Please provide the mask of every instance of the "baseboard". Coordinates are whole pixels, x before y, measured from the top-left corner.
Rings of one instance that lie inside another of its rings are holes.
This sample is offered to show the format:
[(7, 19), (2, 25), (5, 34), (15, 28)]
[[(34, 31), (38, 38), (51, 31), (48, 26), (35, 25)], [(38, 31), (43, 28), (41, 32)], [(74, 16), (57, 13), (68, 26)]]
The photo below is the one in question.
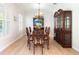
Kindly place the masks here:
[(77, 47), (71, 47), (78, 52), (79, 52), (79, 49), (75, 48)]
[(19, 35), (16, 39), (12, 41), (2, 48), (1, 47), (0, 52), (2, 52), (4, 50), (16, 41), (23, 37), (25, 35), (23, 34), (21, 35)]

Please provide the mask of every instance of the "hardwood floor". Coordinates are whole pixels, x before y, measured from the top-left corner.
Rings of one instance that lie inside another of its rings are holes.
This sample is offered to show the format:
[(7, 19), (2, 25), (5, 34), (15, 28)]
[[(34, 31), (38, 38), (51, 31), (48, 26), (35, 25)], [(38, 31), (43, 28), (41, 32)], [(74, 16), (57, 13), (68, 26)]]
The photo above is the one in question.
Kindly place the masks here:
[[(32, 47), (30, 51), (27, 46), (27, 41), (26, 43), (27, 39), (25, 35), (24, 37), (23, 37), (15, 42), (3, 51), (0, 53), (2, 55), (33, 55), (33, 50)], [(61, 47), (58, 43), (51, 38), (50, 37), (50, 41), (49, 50), (47, 50), (46, 46), (44, 49), (44, 55), (78, 55), (79, 53), (79, 52), (78, 52), (71, 48), (65, 48)], [(37, 55), (41, 55), (41, 48), (38, 47), (36, 50), (35, 54)]]

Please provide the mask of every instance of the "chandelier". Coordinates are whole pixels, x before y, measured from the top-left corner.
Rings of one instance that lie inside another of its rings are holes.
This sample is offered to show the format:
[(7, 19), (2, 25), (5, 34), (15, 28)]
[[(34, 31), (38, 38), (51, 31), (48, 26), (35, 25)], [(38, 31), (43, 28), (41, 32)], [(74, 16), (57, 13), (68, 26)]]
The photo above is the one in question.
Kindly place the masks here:
[(37, 15), (36, 13), (35, 17), (38, 18), (43, 16), (43, 14), (41, 11), (41, 7), (39, 2), (37, 5), (36, 3), (37, 11)]

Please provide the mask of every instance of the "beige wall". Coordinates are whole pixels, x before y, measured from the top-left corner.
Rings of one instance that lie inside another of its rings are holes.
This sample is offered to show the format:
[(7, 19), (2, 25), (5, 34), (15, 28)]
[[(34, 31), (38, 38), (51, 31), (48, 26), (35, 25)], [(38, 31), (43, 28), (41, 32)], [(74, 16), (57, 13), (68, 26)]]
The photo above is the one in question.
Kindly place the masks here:
[[(23, 15), (23, 12), (14, 5), (16, 4), (1, 4), (0, 7), (1, 9), (5, 10), (5, 15), (7, 19), (8, 21), (9, 19), (9, 31), (7, 35), (0, 37), (0, 51), (1, 51), (11, 44), (15, 41), (22, 36), (23, 36), (23, 31), (19, 31), (19, 26), (18, 15), (21, 14)], [(17, 18), (17, 21), (14, 21), (14, 16), (18, 17)]]

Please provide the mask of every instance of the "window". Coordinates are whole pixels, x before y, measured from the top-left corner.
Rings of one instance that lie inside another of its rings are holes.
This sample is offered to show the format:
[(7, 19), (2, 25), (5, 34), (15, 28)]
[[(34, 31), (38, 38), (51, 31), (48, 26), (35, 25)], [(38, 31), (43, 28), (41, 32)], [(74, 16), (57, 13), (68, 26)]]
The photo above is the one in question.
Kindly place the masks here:
[(8, 29), (9, 25), (8, 19), (6, 19), (6, 17), (5, 13), (6, 13), (4, 8), (1, 8), (0, 6), (0, 36), (4, 36), (8, 33)]

